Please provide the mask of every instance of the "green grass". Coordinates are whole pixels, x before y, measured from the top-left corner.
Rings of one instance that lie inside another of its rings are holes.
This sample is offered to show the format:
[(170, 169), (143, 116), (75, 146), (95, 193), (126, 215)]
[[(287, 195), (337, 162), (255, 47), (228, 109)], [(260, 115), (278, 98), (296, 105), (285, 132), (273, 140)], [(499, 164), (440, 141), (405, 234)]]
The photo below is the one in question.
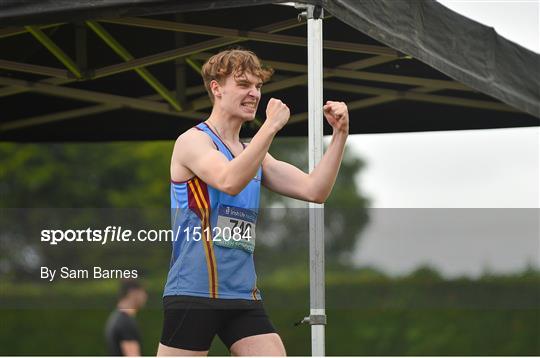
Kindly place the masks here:
[[(538, 279), (526, 278), (451, 281), (411, 279), (363, 278), (354, 273), (343, 274), (332, 273), (327, 276), (326, 297), (328, 321), (326, 329), (326, 350), (328, 355), (540, 355), (540, 285)], [(100, 281), (50, 285), (2, 283), (0, 313), (0, 355), (105, 355), (103, 328), (106, 319), (115, 302), (116, 284), (112, 281)], [(274, 325), (282, 337), (289, 355), (310, 355), (310, 327), (306, 325), (295, 327), (294, 323), (309, 313), (309, 288), (305, 276), (296, 276), (292, 273), (279, 272), (260, 283), (267, 310)], [(154, 355), (161, 332), (162, 313), (160, 304), (161, 296), (161, 281), (148, 282), (150, 298), (147, 306), (137, 317), (143, 336), (143, 354)], [(227, 350), (216, 336), (209, 355), (228, 355)]]

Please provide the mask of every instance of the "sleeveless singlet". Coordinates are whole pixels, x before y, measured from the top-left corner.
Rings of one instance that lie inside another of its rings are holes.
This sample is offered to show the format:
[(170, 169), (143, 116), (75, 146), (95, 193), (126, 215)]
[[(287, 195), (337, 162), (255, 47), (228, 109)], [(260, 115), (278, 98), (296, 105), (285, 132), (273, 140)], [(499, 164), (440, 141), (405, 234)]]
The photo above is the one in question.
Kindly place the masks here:
[[(260, 300), (261, 296), (258, 289), (253, 256), (254, 240), (250, 240), (250, 230), (243, 230), (242, 235), (248, 233), (247, 237), (231, 239), (231, 229), (228, 233), (226, 227), (240, 226), (244, 229), (253, 228), (253, 239), (255, 239), (255, 228), (259, 205), (262, 170), (260, 166), (256, 175), (238, 195), (231, 196), (208, 185), (196, 176), (184, 182), (171, 182), (171, 216), (174, 239), (170, 267), (163, 296), (182, 295), (215, 298)], [(209, 135), (218, 150), (230, 160), (235, 158), (227, 147), (208, 125), (200, 123), (195, 128)], [(221, 232), (228, 240), (216, 236)]]

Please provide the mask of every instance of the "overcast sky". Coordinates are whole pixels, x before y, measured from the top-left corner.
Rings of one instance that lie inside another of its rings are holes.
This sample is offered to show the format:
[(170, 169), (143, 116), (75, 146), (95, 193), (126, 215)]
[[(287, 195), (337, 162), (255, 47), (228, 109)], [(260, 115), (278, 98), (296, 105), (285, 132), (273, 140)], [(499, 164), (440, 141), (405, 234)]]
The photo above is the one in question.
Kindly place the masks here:
[[(362, 189), (372, 200), (373, 208), (538, 208), (540, 199), (539, 188), (539, 128), (526, 128), (387, 134), (351, 135), (349, 144), (367, 163), (367, 167), (357, 179)], [(438, 236), (426, 224), (426, 232), (421, 231), (422, 221), (403, 226), (392, 234), (380, 235), (380, 227), (392, 225), (394, 216), (386, 213), (400, 212), (404, 216), (414, 215), (415, 210), (396, 211), (386, 210), (375, 210), (374, 224), (368, 229), (355, 253), (359, 265), (374, 264), (393, 274), (402, 274), (427, 261), (448, 276), (470, 275), (476, 276), (486, 269), (496, 272), (520, 271), (529, 262), (539, 264), (538, 219), (533, 216), (526, 232), (513, 222), (499, 221), (515, 229), (514, 234), (494, 235), (486, 229), (491, 226), (502, 228), (485, 221), (481, 236), (478, 228), (450, 234), (444, 227), (444, 220), (436, 216), (432, 219), (441, 229)], [(539, 1), (439, 1), (453, 10), (484, 24), (494, 27), (499, 34), (540, 54), (539, 25)], [(512, 210), (516, 213), (532, 212), (538, 215), (538, 210)]]

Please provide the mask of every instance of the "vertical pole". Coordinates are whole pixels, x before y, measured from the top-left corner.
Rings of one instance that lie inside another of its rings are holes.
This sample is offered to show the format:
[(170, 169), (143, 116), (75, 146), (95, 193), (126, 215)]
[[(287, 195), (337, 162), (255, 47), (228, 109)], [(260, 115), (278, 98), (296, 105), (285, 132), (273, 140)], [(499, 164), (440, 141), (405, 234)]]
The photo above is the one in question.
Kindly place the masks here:
[[(309, 149), (309, 170), (312, 171), (317, 163), (321, 160), (323, 152), (323, 70), (322, 11), (322, 7), (310, 5), (307, 8), (308, 76), (308, 127)], [(324, 247), (324, 204), (309, 203), (310, 263), (310, 316), (309, 321), (312, 333), (312, 356), (325, 356), (325, 326), (326, 322), (325, 307)]]

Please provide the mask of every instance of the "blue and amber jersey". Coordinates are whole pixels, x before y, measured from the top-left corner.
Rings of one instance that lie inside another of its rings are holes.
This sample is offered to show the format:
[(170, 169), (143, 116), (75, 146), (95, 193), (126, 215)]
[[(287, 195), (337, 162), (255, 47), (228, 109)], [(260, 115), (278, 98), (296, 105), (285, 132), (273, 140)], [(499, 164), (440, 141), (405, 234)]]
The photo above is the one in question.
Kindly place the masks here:
[[(171, 263), (163, 296), (184, 295), (214, 298), (260, 300), (261, 296), (257, 286), (257, 279), (252, 251), (217, 244), (212, 236), (218, 222), (230, 211), (249, 216), (250, 224), (255, 220), (259, 205), (262, 170), (260, 166), (256, 175), (240, 193), (234, 196), (226, 194), (207, 184), (196, 176), (184, 182), (171, 182), (171, 211), (173, 232), (177, 238), (173, 241)], [(218, 150), (230, 160), (235, 158), (228, 148), (206, 123), (200, 123), (195, 128), (209, 135)]]

